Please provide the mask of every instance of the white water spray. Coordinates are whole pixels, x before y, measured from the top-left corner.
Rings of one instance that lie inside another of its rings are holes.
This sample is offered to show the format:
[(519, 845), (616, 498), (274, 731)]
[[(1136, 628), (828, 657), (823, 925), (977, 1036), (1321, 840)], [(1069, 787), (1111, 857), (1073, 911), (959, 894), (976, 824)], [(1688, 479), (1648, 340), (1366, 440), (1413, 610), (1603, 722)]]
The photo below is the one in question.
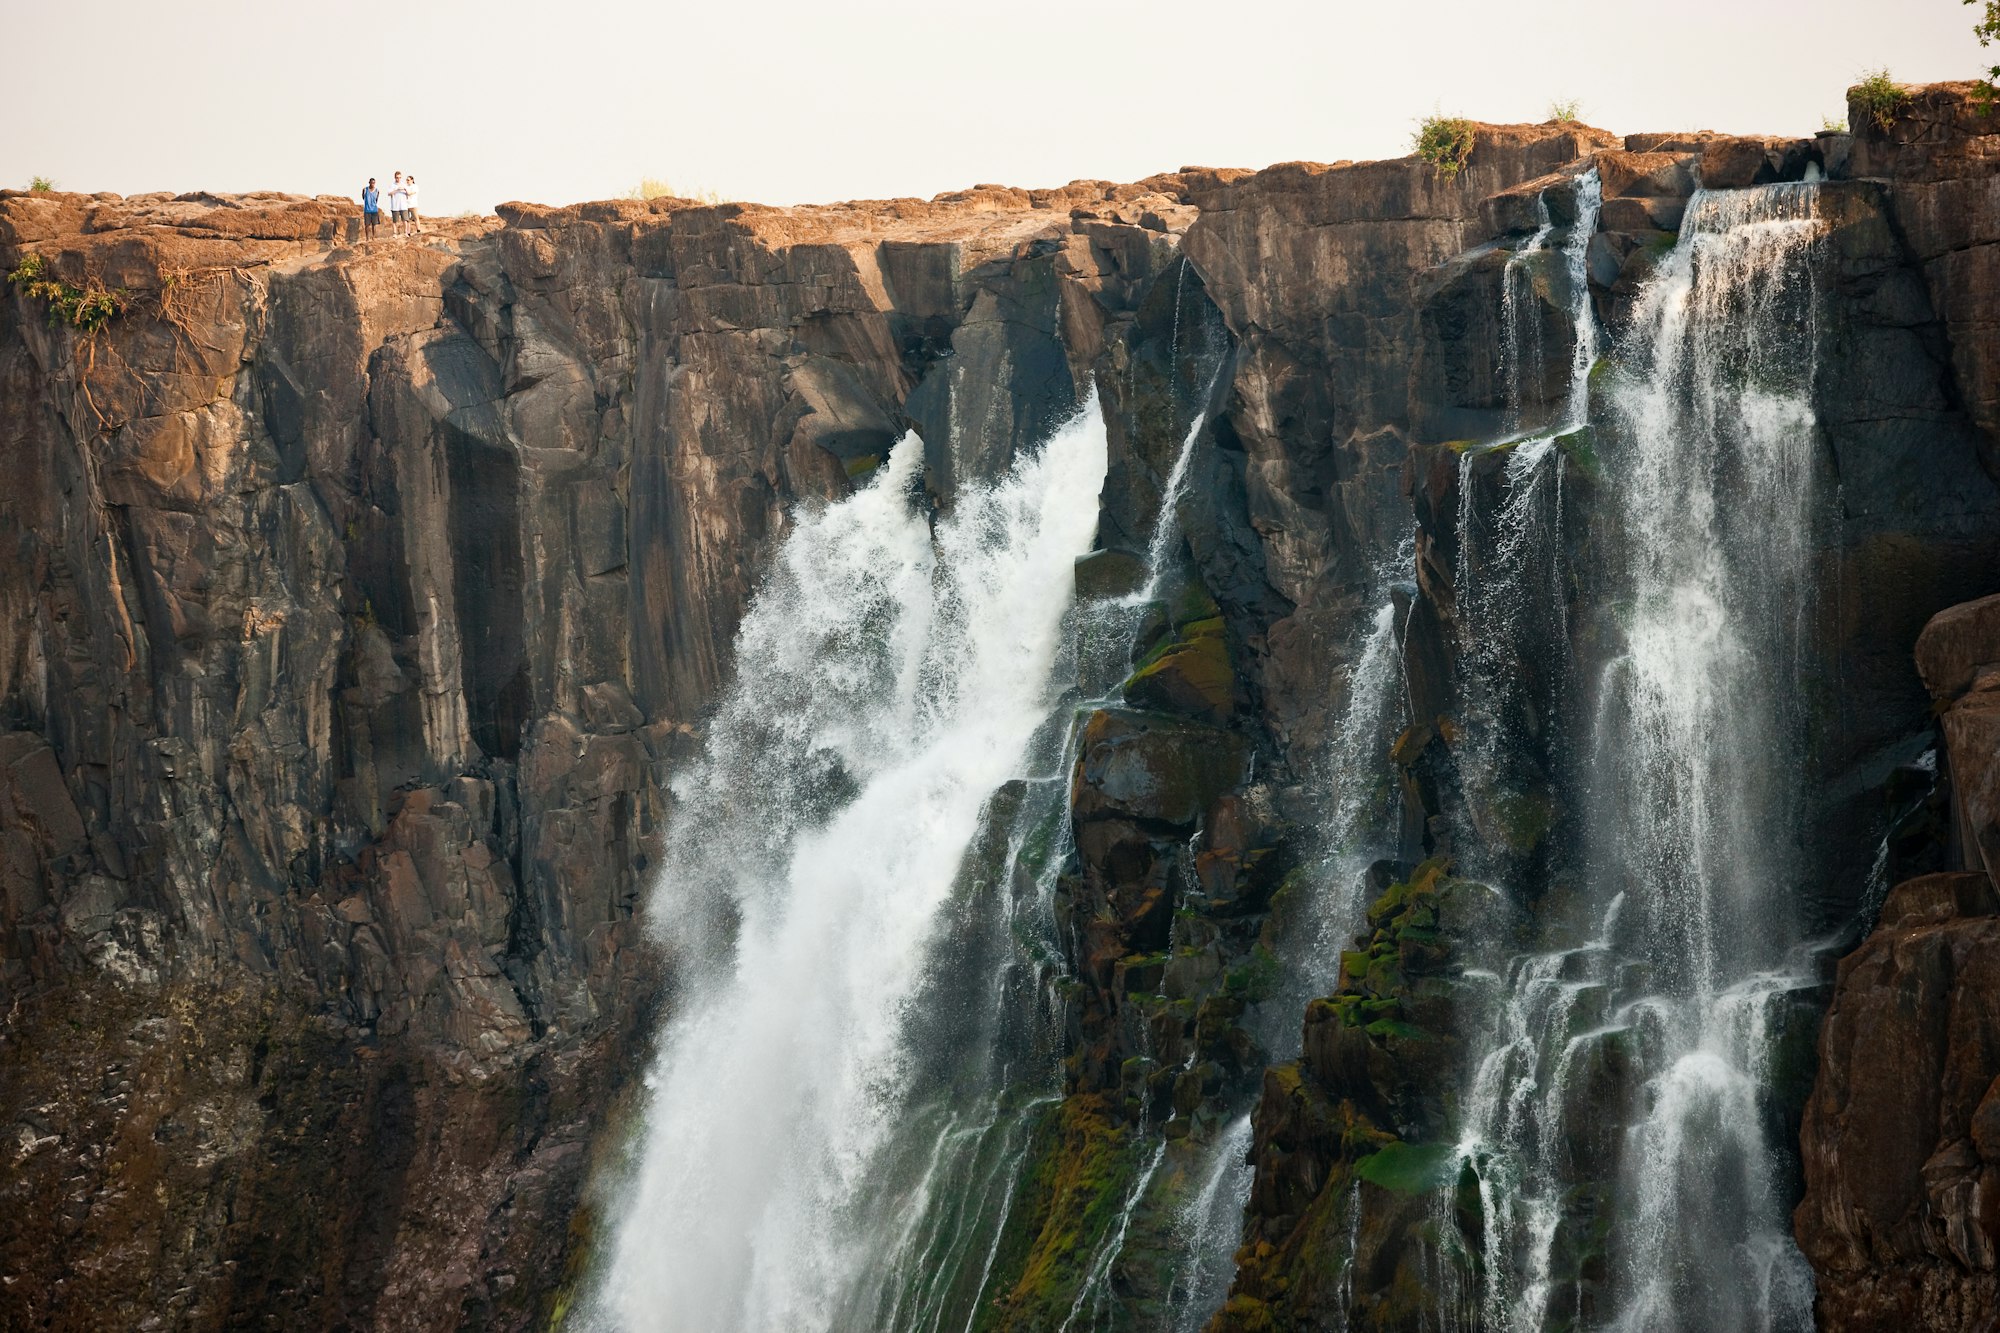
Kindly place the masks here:
[(1631, 607), (1627, 653), (1608, 674), (1610, 731), (1598, 738), (1607, 864), (1629, 884), (1636, 907), (1628, 950), (1648, 960), (1658, 988), (1645, 1029), (1648, 1111), (1630, 1132), (1624, 1184), (1634, 1207), (1615, 1244), (1624, 1295), (1616, 1326), (1639, 1333), (1810, 1328), (1810, 1277), (1788, 1233), (1763, 1101), (1774, 1029), (1791, 997), (1811, 980), (1786, 966), (1795, 875), (1791, 833), (1804, 816), (1805, 729), (1791, 685), (1810, 646), (1822, 465), (1811, 399), (1817, 187), (1800, 183), (1694, 197), (1679, 245), (1634, 311), (1633, 364), (1612, 397), (1630, 460), (1622, 491)]
[(881, 1244), (863, 1225), (871, 1173), (904, 1108), (909, 1008), (936, 950), (943, 909), (990, 794), (1019, 769), (1030, 739), (1056, 702), (1052, 683), (1075, 558), (1089, 547), (1106, 458), (1095, 401), (1001, 482), (964, 484), (934, 536), (907, 496), (921, 465), (922, 442), (908, 435), (866, 489), (799, 522), (739, 633), (736, 677), (711, 728), (702, 760), (673, 783), (677, 803), (649, 919), (679, 966), (677, 1002), (648, 1085), (643, 1139), (588, 1322), (616, 1330), (826, 1330)]
[[(1811, 623), (1817, 436), (1810, 405), (1813, 240), (1820, 234), (1810, 185), (1696, 196), (1680, 242), (1637, 304), (1606, 405), (1608, 487), (1621, 505), (1615, 595), (1626, 644), (1600, 681), (1588, 761), (1595, 890), (1541, 923), (1553, 947), (1495, 963), (1491, 1019), (1466, 1102), (1460, 1149), (1479, 1177), (1484, 1225), (1480, 1320), (1487, 1329), (1534, 1330), (1583, 1320), (1641, 1333), (1787, 1333), (1810, 1326), (1810, 1280), (1786, 1229), (1767, 1131), (1771, 1049), (1810, 972), (1787, 961), (1790, 834), (1801, 812), (1801, 730), (1781, 683), (1795, 678)], [(1559, 455), (1541, 434), (1513, 444), (1490, 531), (1475, 528), (1471, 465), (1462, 470), (1460, 597), (1470, 729), (1468, 795), (1478, 823), (1481, 786), (1504, 786), (1530, 738), (1519, 722), (1519, 645), (1563, 633), (1561, 592), (1552, 577), (1560, 528), (1560, 470), (1553, 521), (1536, 487)], [(1587, 420), (1595, 325), (1580, 305), (1569, 395), (1558, 433)], [(1576, 1260), (1608, 1224), (1609, 1282), (1584, 1278)], [(1565, 245), (1579, 293), (1586, 234)], [(1595, 210), (1595, 178), (1580, 182), (1579, 215)], [(1537, 702), (1542, 718), (1562, 711), (1554, 698)], [(1537, 605), (1558, 618), (1535, 626)]]

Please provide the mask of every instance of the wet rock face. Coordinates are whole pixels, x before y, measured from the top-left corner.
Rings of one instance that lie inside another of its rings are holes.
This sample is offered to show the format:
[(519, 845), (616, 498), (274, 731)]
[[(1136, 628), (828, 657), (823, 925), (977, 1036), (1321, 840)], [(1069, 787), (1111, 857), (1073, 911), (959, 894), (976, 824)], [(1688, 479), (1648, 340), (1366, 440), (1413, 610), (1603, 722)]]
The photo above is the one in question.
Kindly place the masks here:
[[(1238, 344), (1213, 474), (1197, 478), (1207, 509), (1189, 540), (1206, 580), (1253, 648), (1246, 670), (1264, 698), (1267, 721), (1281, 743), (1303, 755), (1323, 749), (1337, 712), (1324, 689), (1327, 657), (1335, 655), (1376, 561), (1394, 552), (1410, 521), (1400, 484), (1407, 445), (1436, 414), (1427, 384), (1413, 384), (1412, 363), (1423, 377), (1424, 314), (1417, 290), (1431, 269), (1494, 239), (1497, 222), (1481, 201), (1557, 170), (1615, 142), (1600, 130), (1553, 126), (1482, 126), (1468, 168), (1448, 180), (1417, 159), (1328, 167), (1291, 163), (1251, 175), (1195, 181), (1190, 197), (1202, 212), (1189, 231), (1185, 250)], [(1474, 401), (1469, 409), (1498, 424), (1494, 403)], [(1489, 354), (1495, 344), (1475, 330), (1466, 336)]]
[(1472, 1234), (1441, 1236), (1427, 1196), (1448, 1183), (1455, 1164), (1447, 1096), (1464, 1074), (1464, 1044), (1457, 1029), (1457, 942), (1473, 923), (1489, 890), (1447, 875), (1444, 861), (1433, 860), (1406, 872), (1383, 866), (1379, 878), (1393, 880), (1368, 911), (1368, 928), (1342, 956), (1339, 989), (1306, 1009), (1301, 1057), (1267, 1069), (1253, 1121), (1255, 1175), (1237, 1278), (1228, 1304), (1211, 1326), (1218, 1331), (1353, 1326), (1384, 1329), (1427, 1328), (1438, 1293), (1431, 1278), (1441, 1245), (1477, 1245), (1477, 1216), (1460, 1209), (1446, 1226)]

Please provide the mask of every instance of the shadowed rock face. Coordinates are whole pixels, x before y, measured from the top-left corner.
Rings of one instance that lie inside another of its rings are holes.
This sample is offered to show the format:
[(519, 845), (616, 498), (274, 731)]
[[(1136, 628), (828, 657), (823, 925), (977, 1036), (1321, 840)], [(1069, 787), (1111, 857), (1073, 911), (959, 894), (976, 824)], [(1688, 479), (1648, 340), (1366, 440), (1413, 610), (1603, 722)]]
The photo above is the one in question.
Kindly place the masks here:
[(1943, 860), (1952, 867), (1906, 880), (1889, 892), (1872, 934), (1840, 964), (1833, 1001), (1820, 1035), (1820, 1068), (1801, 1131), (1807, 1191), (1795, 1215), (1799, 1240), (1820, 1274), (1823, 1326), (1839, 1331), (1908, 1328), (1986, 1329), (2000, 1308), (2000, 1216), (2000, 896), (1995, 893), (1993, 851), (2000, 829), (2000, 598), (1990, 597), (1939, 612), (1917, 640), (1916, 663), (1938, 706), (1950, 811)]
[[(1900, 780), (1928, 725), (1908, 646), (1932, 610), (1994, 589), (1995, 501), (1975, 458), (1991, 455), (2000, 335), (1972, 292), (2000, 234), (1988, 135), (1949, 86), (1919, 99), (1932, 133), (1793, 142), (1482, 125), (1468, 169), (1448, 180), (1420, 161), (1302, 165), (812, 208), (617, 201), (435, 224), (423, 243), (358, 245), (352, 205), (326, 198), (0, 194), (0, 270), (35, 256), (56, 282), (123, 291), (124, 311), (88, 337), (19, 293), (0, 307), (0, 817), (0, 1210), (30, 1223), (0, 1229), (0, 1323), (39, 1326), (531, 1327), (547, 1322), (590, 1245), (589, 1172), (607, 1156), (649, 1023), (672, 989), (636, 918), (679, 764), (697, 748), (744, 607), (793, 507), (843, 496), (909, 427), (922, 431), (932, 501), (997, 470), (1097, 387), (1111, 442), (1093, 577), (1130, 584), (1195, 409), (1211, 414), (1179, 505), (1178, 598), (1143, 626), (1120, 699), (1090, 718), (1072, 789), (1076, 838), (1057, 904), (1072, 971), (1067, 1101), (1040, 1142), (1021, 1210), (1053, 1237), (1108, 1144), (1171, 1112), (1182, 1134), (1257, 1101), (1250, 1239), (1226, 1327), (1316, 1327), (1343, 1296), (1301, 1277), (1361, 1215), (1378, 1327), (1413, 1319), (1401, 1242), (1426, 1165), (1358, 1169), (1386, 1138), (1438, 1129), (1461, 1058), (1449, 1041), (1455, 881), (1431, 832), (1451, 794), (1457, 472), (1445, 443), (1498, 430), (1508, 406), (1495, 378), (1503, 257), (1594, 161), (1606, 200), (1589, 267), (1599, 313), (1616, 326), (1697, 184), (1867, 174), (1836, 189), (1840, 305), (1819, 383), (1846, 515), (1826, 560), (1842, 572), (1829, 828)], [(1246, 1013), (1270, 995), (1259, 969), (1286, 935), (1282, 884), (1308, 838), (1374, 567), (1415, 530), (1419, 602), (1404, 643), (1412, 728), (1400, 746), (1409, 864), (1383, 868), (1377, 916), (1336, 993), (1305, 1011), (1303, 1058), (1272, 1067)], [(1855, 1292), (1932, 1291), (1866, 1275), (1946, 1250), (1808, 1244), (1830, 1311)], [(1897, 915), (1941, 959), (1977, 953), (1957, 889)], [(1807, 1172), (1838, 1171), (1877, 1113), (1819, 1111), (1808, 1116)], [(1143, 1314), (1162, 1298), (1143, 1214), (1113, 1283)], [(1034, 1257), (992, 1292), (1019, 1328), (1069, 1298), (1033, 1287)], [(1868, 866), (1864, 852), (1827, 893), (1829, 919), (1851, 914)], [(1903, 986), (1890, 965), (1843, 968), (1843, 998), (1860, 986)], [(1958, 760), (1960, 847), (1984, 846)], [(1919, 829), (1899, 844), (1899, 868), (1941, 860)]]
[[(1819, 1070), (1800, 1131), (1805, 1192), (1794, 1219), (1799, 1242), (1818, 1273), (1820, 1326), (1835, 1330), (1991, 1328), (2000, 1299), (1996, 1278), (2000, 1149), (1987, 1122), (2000, 1107), (1994, 1025), (2000, 982), (1992, 973), (2000, 905), (1993, 888), (2000, 703), (2000, 617), (1993, 597), (1939, 610), (1916, 636), (1907, 629), (1922, 599), (1851, 617), (1877, 660), (1864, 674), (1881, 700), (1900, 671), (1880, 658), (1900, 642), (1914, 642), (1915, 666), (1937, 719), (1930, 737), (1939, 778), (1929, 795), (1898, 794), (1902, 822), (1885, 844), (1893, 882), (1872, 932), (1841, 964), (1819, 1045)], [(1890, 181), (1883, 198), (1912, 270), (1921, 274), (1936, 322), (1894, 315), (1918, 303), (1856, 275), (1878, 313), (1877, 339), (1899, 325), (1950, 371), (1928, 403), (1873, 389), (1874, 376), (1857, 376), (1849, 417), (1878, 453), (1876, 494), (1915, 483), (1940, 434), (1919, 424), (1957, 408), (1976, 426), (1972, 441), (1989, 470), (1993, 466), (1996, 353), (1990, 295), (2000, 264), (2000, 131), (1979, 107), (1973, 84), (1918, 89), (1887, 130), (1869, 124), (1855, 140), (1849, 171)], [(1942, 532), (1935, 541), (1864, 538), (1852, 567), (1861, 587), (1934, 563), (1952, 540)], [(1871, 396), (1912, 403), (1891, 422), (1868, 426), (1862, 401)], [(1936, 490), (1948, 515), (1970, 491), (1948, 479)], [(1991, 591), (1989, 560), (1968, 576), (1966, 595)]]

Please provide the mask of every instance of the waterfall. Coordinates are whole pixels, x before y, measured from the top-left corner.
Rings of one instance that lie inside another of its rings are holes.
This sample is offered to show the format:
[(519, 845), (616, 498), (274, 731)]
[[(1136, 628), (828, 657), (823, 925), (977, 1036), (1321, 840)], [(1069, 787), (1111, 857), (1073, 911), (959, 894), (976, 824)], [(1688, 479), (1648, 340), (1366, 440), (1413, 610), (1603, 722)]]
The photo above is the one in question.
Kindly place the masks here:
[[(1558, 230), (1545, 194), (1537, 194), (1537, 230), (1509, 255), (1502, 273), (1500, 323), (1500, 368), (1506, 395), (1506, 431), (1517, 435), (1528, 427), (1532, 411), (1557, 433), (1582, 425), (1588, 411), (1587, 374), (1597, 355), (1598, 341), (1588, 285), (1587, 254), (1601, 208), (1601, 178), (1594, 168), (1579, 175), (1573, 185), (1574, 218), (1561, 230), (1560, 249), (1548, 247)], [(1544, 405), (1530, 403), (1530, 395), (1543, 387), (1550, 360), (1540, 308), (1546, 298), (1559, 295), (1567, 311), (1571, 349), (1567, 391), (1550, 418)]]
[[(960, 914), (996, 911), (1004, 935), (1024, 846), (1055, 831), (995, 809), (1050, 727), (1076, 557), (1089, 548), (1106, 461), (1095, 402), (996, 483), (964, 483), (933, 533), (910, 495), (921, 474), (922, 441), (907, 435), (864, 490), (797, 521), (738, 633), (736, 674), (713, 721), (700, 761), (679, 775), (650, 920), (675, 965), (676, 991), (647, 1088), (633, 1164), (585, 1322), (619, 1330), (839, 1328), (936, 1189), (1012, 1185), (985, 1157), (1007, 1155), (1004, 1141), (961, 1161), (957, 1180), (936, 1180), (948, 1141), (979, 1133), (980, 1105), (917, 1104), (927, 1074), (951, 1066), (932, 1046), (960, 1015), (934, 1012), (922, 1000), (964, 929)], [(1001, 885), (961, 873), (976, 842), (992, 842)], [(1046, 811), (1053, 778), (1014, 791), (1018, 812)], [(868, 1296), (880, 1310), (901, 1292)]]
[[(1501, 274), (1507, 433), (1459, 456), (1455, 761), (1466, 814), (1448, 849), (1506, 903), (1464, 947), (1466, 1082), (1455, 1091), (1460, 1187), (1434, 1194), (1420, 1265), (1436, 1326), (1520, 1331), (1593, 1326), (1642, 1333), (1787, 1333), (1810, 1326), (1810, 1277), (1788, 1234), (1772, 1059), (1814, 980), (1785, 905), (1811, 870), (1798, 856), (1808, 730), (1790, 685), (1811, 653), (1824, 469), (1811, 403), (1817, 194), (1811, 184), (1697, 195), (1602, 374), (1585, 256), (1597, 223), (1599, 179), (1586, 171), (1564, 224), (1547, 210)], [(623, 1193), (582, 1318), (598, 1329), (971, 1330), (985, 1308), (1034, 1137), (1062, 1096), (1060, 956), (1052, 925), (1079, 703), (1123, 674), (1134, 628), (1172, 581), (1204, 413), (1195, 413), (1162, 488), (1141, 590), (1073, 608), (1071, 569), (1095, 530), (1106, 442), (1094, 404), (1001, 480), (965, 481), (933, 531), (913, 503), (923, 442), (908, 436), (865, 489), (798, 520), (739, 632), (737, 670), (697, 761), (678, 777), (651, 919), (676, 977)], [(1245, 1024), (1277, 1061), (1298, 1051), (1300, 1007), (1336, 984), (1340, 949), (1361, 919), (1371, 865), (1398, 854), (1401, 830), (1386, 752), (1405, 717), (1406, 545), (1355, 582), (1342, 711), (1330, 739), (1310, 902), (1277, 938), (1285, 975)], [(1168, 1274), (1157, 1315), (1177, 1330), (1199, 1328), (1225, 1297), (1249, 1186), (1250, 1119), (1241, 1104), (1185, 1137), (1138, 1123), (1123, 1176), (1051, 1321), (1076, 1330), (1129, 1326), (1127, 1246)], [(1581, 572), (1564, 563), (1579, 457), (1596, 564)], [(1358, 1185), (1340, 1203), (1356, 1236), (1369, 1203)], [(1457, 1240), (1470, 1184), (1484, 1225)], [(1545, 325), (1566, 312), (1571, 332), (1560, 350)]]
[[(1319, 897), (1310, 911), (1317, 932), (1297, 963), (1305, 997), (1328, 993), (1338, 980), (1339, 954), (1364, 918), (1366, 873), (1372, 864), (1395, 853), (1400, 830), (1389, 748), (1408, 719), (1402, 684), (1401, 625), (1396, 598), (1408, 595), (1411, 587), (1398, 576), (1414, 562), (1414, 546), (1407, 540), (1374, 571), (1367, 593), (1377, 608), (1360, 623), (1364, 632), (1349, 675), (1346, 706), (1332, 738), (1329, 772), (1331, 791), (1322, 838), (1325, 849), (1318, 877)], [(1296, 1006), (1278, 1006), (1292, 1009), (1289, 1038), (1296, 1042)], [(1288, 1042), (1276, 1042), (1277, 1049), (1288, 1049)]]
[(1527, 389), (1540, 383), (1546, 366), (1540, 320), (1533, 310), (1536, 300), (1534, 263), (1547, 255), (1546, 243), (1554, 228), (1552, 213), (1544, 195), (1536, 195), (1538, 227), (1525, 244), (1510, 254), (1502, 273), (1500, 368), (1506, 391), (1506, 428), (1513, 432), (1521, 429)]
[[(1561, 561), (1563, 436), (1588, 423), (1596, 335), (1582, 283), (1583, 217), (1595, 214), (1596, 179), (1579, 181), (1579, 225), (1569, 238), (1576, 330), (1569, 396), (1553, 429), (1504, 441), (1505, 466), (1480, 473), (1478, 450), (1461, 463), (1461, 697), (1469, 732), (1461, 760), (1482, 874), (1534, 912), (1532, 947), (1510, 954), (1508, 937), (1485, 941), (1464, 982), (1485, 1025), (1475, 1042), (1458, 1149), (1477, 1177), (1483, 1219), (1479, 1322), (1490, 1330), (1603, 1325), (1643, 1333), (1801, 1330), (1810, 1326), (1810, 1277), (1789, 1236), (1770, 1096), (1772, 1049), (1813, 976), (1795, 950), (1787, 904), (1805, 869), (1791, 855), (1803, 811), (1804, 725), (1791, 690), (1814, 623), (1812, 562), (1821, 502), (1811, 391), (1815, 190), (1803, 184), (1695, 196), (1678, 242), (1636, 304), (1596, 414), (1610, 514), (1595, 516), (1612, 568), (1593, 572), (1621, 642), (1595, 682), (1595, 700), (1565, 699), (1570, 663)], [(1572, 864), (1536, 871), (1564, 882), (1560, 896), (1515, 878), (1523, 864), (1489, 849), (1508, 800), (1538, 776), (1577, 796), (1584, 847)], [(1473, 490), (1483, 476), (1497, 480), (1498, 500), (1484, 523)], [(1527, 692), (1537, 652), (1549, 678)]]
[(1187, 1259), (1179, 1286), (1185, 1293), (1173, 1323), (1174, 1333), (1199, 1333), (1224, 1299), (1234, 1271), (1234, 1253), (1241, 1239), (1243, 1210), (1249, 1191), (1251, 1173), (1247, 1157), (1252, 1141), (1252, 1123), (1249, 1113), (1238, 1116), (1216, 1140), (1201, 1185), (1185, 1204), (1177, 1221), (1178, 1237)]
[(1627, 651), (1606, 669), (1602, 733), (1597, 738), (1599, 865), (1629, 892), (1634, 909), (1620, 944), (1645, 962), (1655, 993), (1632, 999), (1625, 1010), (1644, 1057), (1645, 1112), (1629, 1133), (1623, 1185), (1632, 1214), (1615, 1241), (1622, 1329), (1770, 1330), (1810, 1326), (1810, 1275), (1792, 1243), (1764, 1107), (1774, 1023), (1811, 977), (1788, 954), (1797, 929), (1789, 906), (1805, 871), (1794, 852), (1804, 813), (1807, 731), (1796, 688), (1814, 624), (1814, 554), (1821, 528), (1821, 447), (1811, 403), (1817, 186), (1800, 183), (1694, 197), (1679, 244), (1635, 308), (1628, 365), (1611, 392), (1612, 421), (1619, 438)]

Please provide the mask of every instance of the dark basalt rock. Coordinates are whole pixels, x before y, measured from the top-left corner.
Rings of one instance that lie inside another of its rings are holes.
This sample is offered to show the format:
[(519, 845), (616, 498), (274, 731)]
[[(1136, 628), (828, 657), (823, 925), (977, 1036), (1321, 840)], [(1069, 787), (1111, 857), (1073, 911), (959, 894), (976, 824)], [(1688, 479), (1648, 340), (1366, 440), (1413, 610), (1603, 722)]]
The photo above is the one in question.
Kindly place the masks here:
[[(0, 1197), (0, 1267), (36, 1278), (0, 1289), (0, 1325), (112, 1324), (529, 1327), (547, 1323), (589, 1227), (571, 1224), (590, 1161), (662, 992), (634, 915), (658, 852), (668, 777), (695, 749), (744, 605), (794, 502), (843, 496), (911, 423), (981, 449), (935, 461), (933, 491), (994, 471), (1071, 407), (1174, 256), (1185, 186), (1165, 177), (1149, 185), (976, 191), (924, 205), (788, 210), (625, 201), (434, 224), (426, 244), (360, 246), (346, 200), (0, 194), (0, 273), (34, 253), (66, 282), (125, 288), (128, 309), (86, 342), (10, 287), (0, 302), (0, 461), (15, 480), (0, 508), (0, 1116), (12, 1155)], [(1200, 280), (1178, 313), (1199, 329)], [(997, 428), (977, 442), (953, 412)]]
[[(1391, 886), (1368, 910), (1369, 932), (1343, 957), (1339, 988), (1307, 1008), (1300, 1059), (1267, 1069), (1254, 1119), (1256, 1177), (1250, 1198), (1236, 1284), (1212, 1331), (1332, 1327), (1347, 1319), (1370, 1329), (1425, 1328), (1436, 1293), (1424, 1264), (1439, 1244), (1477, 1244), (1477, 1238), (1433, 1236), (1427, 1194), (1451, 1182), (1457, 1170), (1445, 1098), (1463, 1073), (1463, 1044), (1455, 1024), (1456, 941), (1482, 914), (1488, 890), (1450, 876), (1443, 861), (1432, 860)], [(1476, 1225), (1476, 1209), (1458, 1225)]]
[(2000, 675), (1985, 668), (2000, 652), (2000, 620), (1992, 597), (1940, 611), (1917, 638), (1917, 664), (1936, 701), (1954, 809), (1948, 856), (1964, 868), (1918, 876), (1890, 890), (1872, 935), (1842, 962), (1819, 1044), (1819, 1068), (1801, 1130), (1807, 1192), (1794, 1217), (1798, 1238), (1818, 1273), (1822, 1326), (1840, 1331), (1912, 1327), (1984, 1330), (2000, 1301), (2000, 1072), (2000, 894), (1994, 888), (1995, 772), (2000, 753)]

